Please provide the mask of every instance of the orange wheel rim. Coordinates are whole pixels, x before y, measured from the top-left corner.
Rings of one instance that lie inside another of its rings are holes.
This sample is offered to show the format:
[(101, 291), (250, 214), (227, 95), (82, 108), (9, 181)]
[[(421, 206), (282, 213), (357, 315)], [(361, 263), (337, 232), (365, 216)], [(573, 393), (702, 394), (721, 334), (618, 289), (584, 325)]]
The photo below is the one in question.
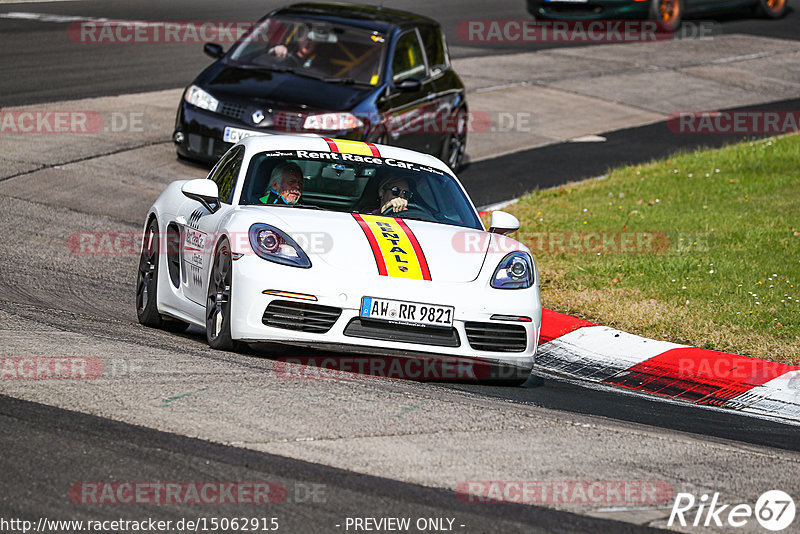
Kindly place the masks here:
[[(666, 23), (672, 23), (680, 16), (680, 5), (678, 0), (661, 0), (659, 7), (662, 21)], [(773, 2), (782, 2), (786, 0), (766, 0)]]
[(767, 0), (767, 6), (771, 11), (775, 12), (779, 11), (784, 7), (786, 0)]

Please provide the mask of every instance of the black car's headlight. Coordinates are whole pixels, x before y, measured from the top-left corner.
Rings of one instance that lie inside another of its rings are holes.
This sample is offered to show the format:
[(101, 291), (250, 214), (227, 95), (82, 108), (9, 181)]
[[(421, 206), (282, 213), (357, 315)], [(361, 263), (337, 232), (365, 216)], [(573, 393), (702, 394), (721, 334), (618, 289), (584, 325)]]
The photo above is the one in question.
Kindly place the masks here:
[(494, 273), (491, 282), (491, 287), (499, 289), (522, 289), (531, 287), (534, 283), (535, 274), (531, 257), (525, 252), (518, 251), (507, 254), (499, 264)]
[(187, 89), (184, 95), (184, 98), (186, 102), (200, 108), (214, 112), (216, 111), (219, 105), (219, 101), (207, 92), (195, 85), (190, 85)]
[(341, 112), (343, 113), (313, 113), (308, 115), (305, 119), (303, 127), (304, 130), (321, 131), (343, 131), (361, 129), (364, 125), (363, 121), (351, 113)]
[(266, 260), (285, 265), (302, 268), (311, 268), (311, 262), (306, 254), (288, 235), (274, 227), (263, 223), (256, 223), (249, 228), (249, 238), (252, 249), (258, 256)]

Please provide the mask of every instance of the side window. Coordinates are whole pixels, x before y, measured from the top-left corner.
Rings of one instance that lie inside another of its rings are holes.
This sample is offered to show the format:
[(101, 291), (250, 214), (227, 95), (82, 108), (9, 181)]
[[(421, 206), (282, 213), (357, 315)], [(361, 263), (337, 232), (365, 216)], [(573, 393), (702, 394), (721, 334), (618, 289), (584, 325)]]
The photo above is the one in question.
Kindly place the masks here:
[(443, 38), (440, 29), (434, 26), (420, 26), (419, 29), (424, 44), (425, 50), (431, 70), (443, 70), (447, 68), (447, 61)]
[(425, 77), (426, 71), (425, 61), (421, 45), (418, 37), (416, 31), (411, 31), (400, 36), (396, 44), (392, 61), (393, 82), (398, 82), (408, 78), (416, 77), (421, 79)]
[(231, 203), (238, 175), (242, 165), (244, 156), (244, 148), (240, 148), (226, 156), (225, 161), (221, 161), (213, 174), (211, 178), (217, 185), (219, 190), (220, 200), (225, 203)]

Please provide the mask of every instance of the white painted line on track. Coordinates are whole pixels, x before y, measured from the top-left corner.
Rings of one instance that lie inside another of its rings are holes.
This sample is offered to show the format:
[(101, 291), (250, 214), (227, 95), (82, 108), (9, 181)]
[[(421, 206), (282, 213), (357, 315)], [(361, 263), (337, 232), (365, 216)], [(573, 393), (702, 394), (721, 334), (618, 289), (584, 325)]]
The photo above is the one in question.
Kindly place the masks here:
[(576, 143), (594, 143), (603, 142), (607, 141), (607, 138), (597, 135), (583, 135), (585, 136), (576, 137), (569, 140), (569, 142)]
[(0, 19), (20, 20), (33, 21), (47, 23), (65, 23), (82, 21), (97, 22), (112, 22), (111, 19), (104, 18), (77, 16), (63, 15), (40, 13), (23, 12), (11, 11), (13, 12), (0, 13)]
[(85, 1), (89, 0), (0, 0), (0, 5), (7, 4), (17, 4), (40, 3), (49, 3), (68, 2)]

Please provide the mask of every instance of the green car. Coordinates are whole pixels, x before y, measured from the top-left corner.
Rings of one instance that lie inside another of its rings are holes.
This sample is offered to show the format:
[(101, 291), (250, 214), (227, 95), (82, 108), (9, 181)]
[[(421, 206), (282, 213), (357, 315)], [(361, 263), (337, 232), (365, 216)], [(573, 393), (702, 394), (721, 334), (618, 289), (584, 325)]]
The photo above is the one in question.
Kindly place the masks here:
[(747, 7), (751, 7), (767, 18), (780, 18), (787, 13), (787, 0), (527, 0), (527, 9), (536, 19), (583, 20), (608, 19), (649, 19), (659, 21), (664, 28), (670, 30), (677, 29), (685, 15), (696, 15), (711, 12), (730, 11)]

